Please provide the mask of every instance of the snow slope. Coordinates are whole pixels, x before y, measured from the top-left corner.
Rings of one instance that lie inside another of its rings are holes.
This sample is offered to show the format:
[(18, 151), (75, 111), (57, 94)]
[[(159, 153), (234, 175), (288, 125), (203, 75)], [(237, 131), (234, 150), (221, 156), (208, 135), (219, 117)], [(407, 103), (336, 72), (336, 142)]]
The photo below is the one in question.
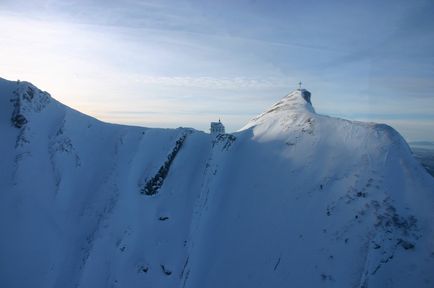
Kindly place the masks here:
[(316, 114), (304, 89), (294, 91), (268, 110), (251, 121), (237, 133), (214, 136), (191, 129), (153, 129), (104, 123), (65, 106), (27, 82), (11, 82), (0, 78), (0, 232), (0, 287), (404, 287), (434, 287), (434, 181), (413, 157), (406, 143), (396, 131), (385, 125), (347, 121)]
[(422, 165), (428, 172), (428, 173), (434, 177), (434, 142), (411, 142), (413, 143), (409, 143), (409, 144), (414, 156)]

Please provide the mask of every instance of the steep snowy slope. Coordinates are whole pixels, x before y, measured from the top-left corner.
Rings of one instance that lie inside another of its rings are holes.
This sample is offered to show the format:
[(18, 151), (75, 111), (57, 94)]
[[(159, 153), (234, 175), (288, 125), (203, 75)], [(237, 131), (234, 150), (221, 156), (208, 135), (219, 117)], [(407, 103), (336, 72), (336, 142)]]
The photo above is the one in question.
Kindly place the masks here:
[(434, 177), (434, 142), (411, 142), (413, 143), (409, 143), (409, 144), (414, 156), (422, 165), (428, 172), (428, 173)]
[(0, 287), (329, 287), (434, 287), (434, 181), (413, 158), (406, 143), (396, 131), (385, 125), (357, 123), (315, 114), (307, 90), (295, 90), (266, 112), (251, 121), (238, 133), (214, 136), (190, 129), (153, 129), (106, 124), (66, 107), (29, 83), (0, 80), (0, 232)]

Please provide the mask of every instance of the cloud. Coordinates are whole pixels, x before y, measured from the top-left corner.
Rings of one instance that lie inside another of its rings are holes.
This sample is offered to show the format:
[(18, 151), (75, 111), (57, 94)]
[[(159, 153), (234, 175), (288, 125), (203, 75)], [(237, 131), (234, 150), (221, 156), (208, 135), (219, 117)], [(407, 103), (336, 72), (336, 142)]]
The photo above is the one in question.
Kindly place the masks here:
[(433, 77), (433, 19), (429, 18), (432, 5), (401, 1), (395, 5), (367, 1), (349, 5), (336, 2), (319, 4), (294, 1), (282, 1), (273, 5), (267, 2), (203, 1), (82, 0), (4, 0), (0, 6), (0, 24), (5, 28), (0, 35), (0, 58), (6, 78), (27, 80), (50, 92), (61, 101), (79, 110), (104, 119), (113, 119), (128, 123), (160, 123), (176, 126), (207, 125), (209, 118), (225, 115), (228, 127), (240, 128), (249, 117), (261, 112), (296, 86), (301, 79), (313, 93), (316, 111), (370, 119), (433, 121), (428, 116), (434, 112)]
[(145, 85), (168, 86), (176, 86), (196, 88), (221, 89), (266, 89), (280, 87), (288, 87), (291, 83), (289, 79), (275, 78), (271, 77), (265, 78), (233, 77), (210, 77), (204, 76), (200, 77), (178, 76), (173, 77), (157, 76), (145, 76), (140, 78)]

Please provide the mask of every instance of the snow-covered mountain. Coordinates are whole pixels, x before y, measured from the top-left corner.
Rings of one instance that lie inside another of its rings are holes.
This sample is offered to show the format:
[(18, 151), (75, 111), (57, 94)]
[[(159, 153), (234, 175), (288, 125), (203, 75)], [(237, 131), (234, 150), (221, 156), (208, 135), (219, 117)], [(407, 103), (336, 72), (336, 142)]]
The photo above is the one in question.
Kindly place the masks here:
[(191, 129), (153, 129), (104, 123), (65, 106), (28, 82), (13, 82), (0, 79), (0, 287), (434, 287), (434, 180), (412, 156), (407, 144), (397, 132), (386, 125), (346, 121), (316, 114), (311, 104), (310, 93), (305, 90), (296, 90), (233, 134), (212, 135)]

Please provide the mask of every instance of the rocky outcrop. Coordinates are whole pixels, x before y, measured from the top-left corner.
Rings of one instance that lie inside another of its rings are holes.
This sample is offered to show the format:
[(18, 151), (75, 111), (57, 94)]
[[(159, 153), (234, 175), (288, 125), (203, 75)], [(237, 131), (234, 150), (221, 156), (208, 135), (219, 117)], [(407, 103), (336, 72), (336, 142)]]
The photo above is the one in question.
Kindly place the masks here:
[(17, 128), (23, 128), (27, 124), (29, 120), (28, 114), (35, 112), (40, 112), (50, 103), (51, 97), (47, 92), (42, 91), (35, 87), (30, 83), (17, 81), (17, 88), (13, 92), (13, 98), (10, 100), (13, 104), (14, 108), (13, 112), (11, 116), (11, 124)]

